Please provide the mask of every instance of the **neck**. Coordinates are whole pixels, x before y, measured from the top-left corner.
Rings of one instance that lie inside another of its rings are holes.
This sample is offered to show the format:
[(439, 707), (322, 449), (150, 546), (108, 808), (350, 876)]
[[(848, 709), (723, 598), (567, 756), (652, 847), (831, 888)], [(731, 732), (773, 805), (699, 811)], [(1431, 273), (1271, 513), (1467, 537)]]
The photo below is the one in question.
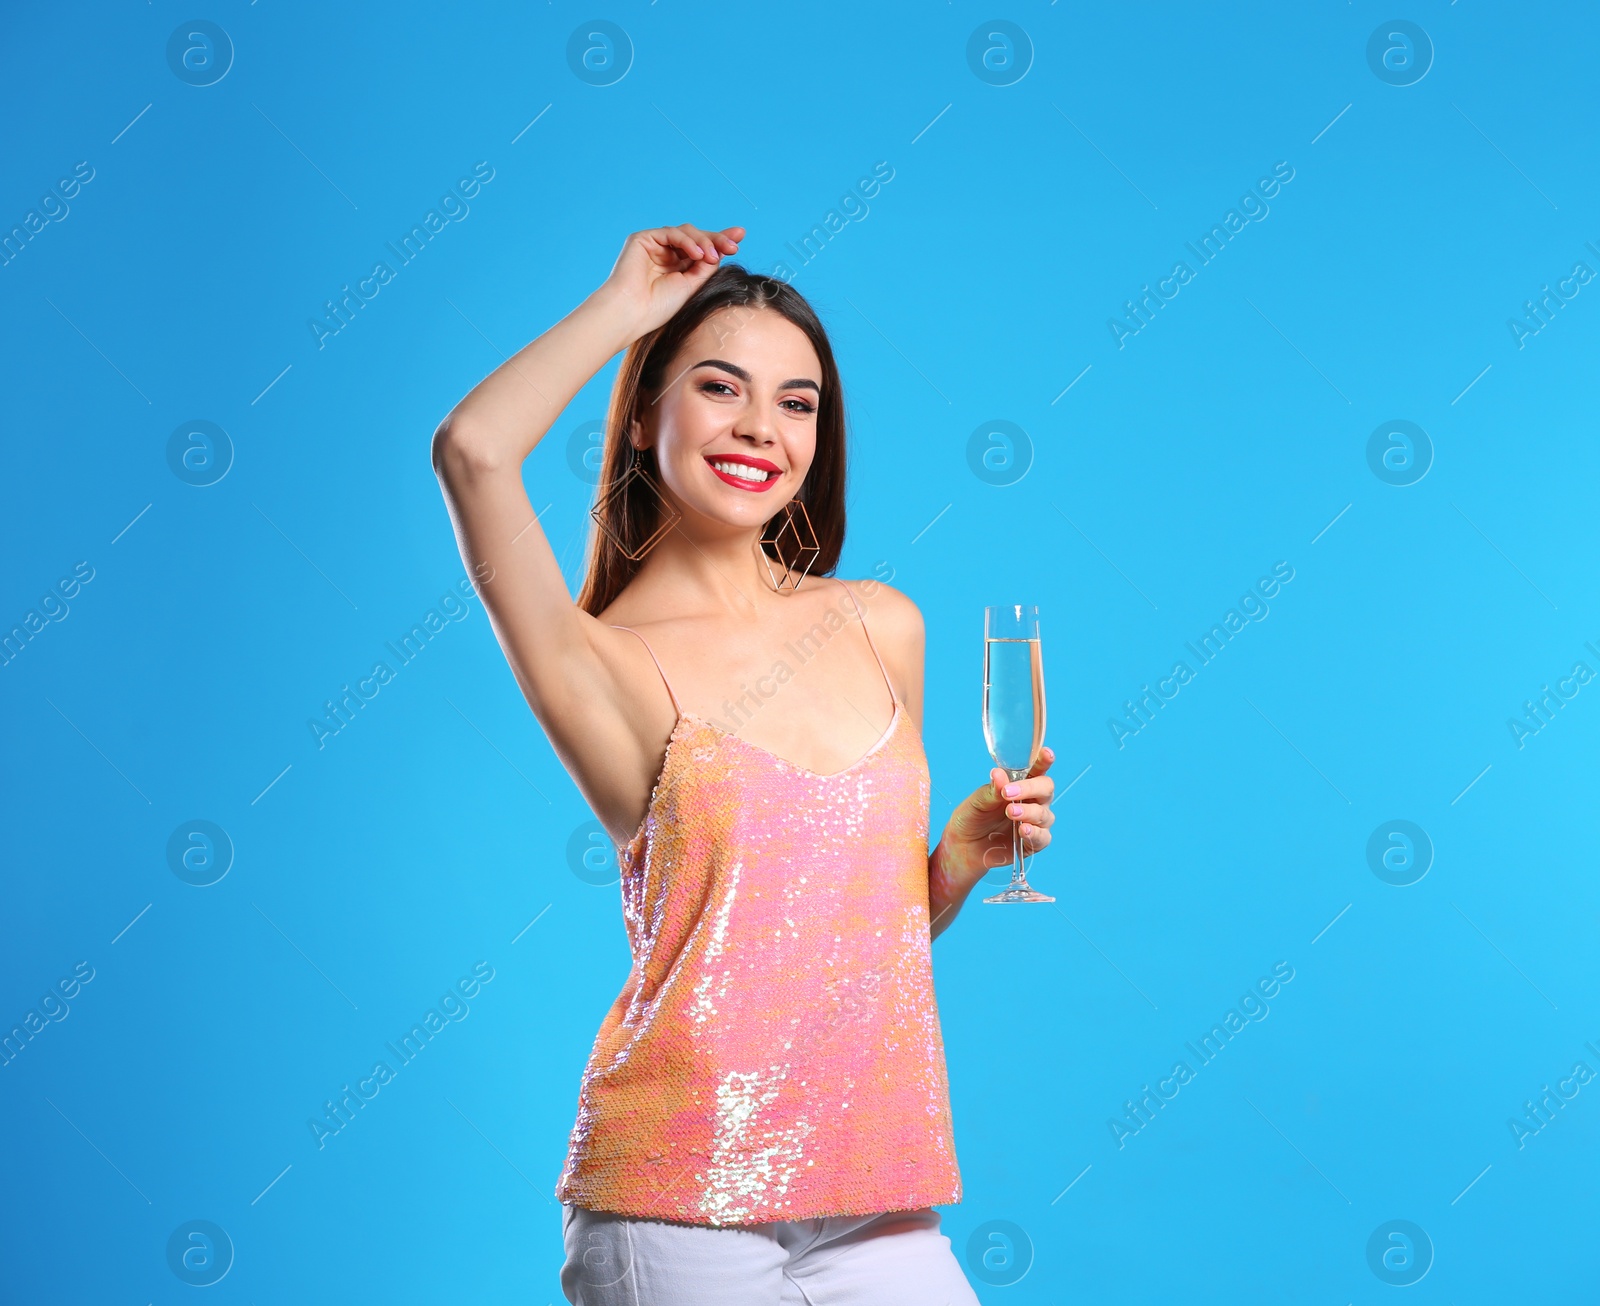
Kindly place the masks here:
[(759, 556), (759, 530), (730, 528), (722, 524), (694, 522), (686, 515), (656, 546), (642, 564), (634, 582), (662, 594), (674, 594), (674, 607), (710, 608), (745, 616), (753, 615), (772, 601), (781, 601), (788, 596), (776, 594)]

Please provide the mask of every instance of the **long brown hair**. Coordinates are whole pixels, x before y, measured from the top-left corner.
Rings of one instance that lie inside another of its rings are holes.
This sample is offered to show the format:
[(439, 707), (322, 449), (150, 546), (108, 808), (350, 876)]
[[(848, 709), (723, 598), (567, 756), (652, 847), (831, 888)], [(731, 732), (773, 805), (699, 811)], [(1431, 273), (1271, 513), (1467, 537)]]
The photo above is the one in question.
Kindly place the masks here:
[[(627, 559), (615, 539), (627, 540), (630, 549), (651, 536), (660, 521), (661, 500), (637, 475), (619, 492), (613, 493), (634, 460), (629, 428), (659, 396), (666, 380), (665, 371), (686, 340), (709, 316), (724, 308), (776, 312), (807, 334), (822, 368), (814, 458), (797, 496), (813, 526), (819, 552), (807, 574), (830, 575), (837, 567), (845, 533), (845, 409), (838, 370), (826, 331), (807, 300), (784, 282), (725, 261), (670, 320), (629, 345), (613, 387), (607, 419), (597, 500), (605, 502), (606, 531), (591, 527), (585, 579), (576, 603), (586, 612), (596, 615), (610, 605), (637, 573), (643, 562)], [(793, 532), (785, 532), (776, 543), (763, 539), (762, 547), (777, 565), (787, 566), (797, 560)], [(661, 483), (655, 448), (638, 451), (640, 469)]]

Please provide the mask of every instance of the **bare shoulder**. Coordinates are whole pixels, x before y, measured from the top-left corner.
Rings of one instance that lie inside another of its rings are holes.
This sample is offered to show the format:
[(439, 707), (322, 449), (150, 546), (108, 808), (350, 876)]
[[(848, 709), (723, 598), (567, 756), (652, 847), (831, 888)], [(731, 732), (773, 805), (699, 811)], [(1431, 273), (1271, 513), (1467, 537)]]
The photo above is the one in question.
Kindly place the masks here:
[(882, 580), (870, 579), (845, 582), (864, 616), (874, 644), (883, 660), (898, 697), (908, 708), (919, 729), (921, 725), (925, 640), (923, 616), (914, 601)]
[(875, 617), (879, 625), (886, 621), (920, 628), (922, 623), (920, 609), (908, 595), (879, 579), (869, 577), (864, 579), (852, 579), (845, 582), (871, 620)]
[(920, 664), (925, 638), (923, 617), (916, 603), (904, 593), (875, 578), (845, 581), (871, 628), (874, 639), (887, 657), (892, 652), (897, 659)]

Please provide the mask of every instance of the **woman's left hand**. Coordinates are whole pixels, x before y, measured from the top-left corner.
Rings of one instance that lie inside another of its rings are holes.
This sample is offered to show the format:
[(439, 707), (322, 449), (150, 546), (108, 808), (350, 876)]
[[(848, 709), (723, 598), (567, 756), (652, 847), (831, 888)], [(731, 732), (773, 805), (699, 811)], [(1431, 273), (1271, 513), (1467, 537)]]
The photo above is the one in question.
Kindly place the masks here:
[(1056, 757), (1051, 749), (1043, 748), (1034, 767), (1024, 779), (1011, 782), (1002, 768), (992, 769), (989, 783), (972, 792), (953, 812), (935, 854), (946, 882), (957, 889), (968, 889), (990, 870), (1012, 863), (1012, 827), (1019, 826), (1025, 853), (1032, 854), (1049, 846), (1054, 815), (1050, 805), (1054, 794), (1054, 780), (1046, 774)]

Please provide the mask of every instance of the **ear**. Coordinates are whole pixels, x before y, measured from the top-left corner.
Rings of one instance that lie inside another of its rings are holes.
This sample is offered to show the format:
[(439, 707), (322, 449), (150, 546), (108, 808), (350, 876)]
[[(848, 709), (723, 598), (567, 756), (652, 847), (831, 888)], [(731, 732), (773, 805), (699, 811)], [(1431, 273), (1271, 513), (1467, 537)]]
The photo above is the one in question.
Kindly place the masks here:
[(627, 437), (632, 448), (637, 451), (641, 451), (649, 446), (642, 422), (639, 418), (632, 418), (627, 425)]

